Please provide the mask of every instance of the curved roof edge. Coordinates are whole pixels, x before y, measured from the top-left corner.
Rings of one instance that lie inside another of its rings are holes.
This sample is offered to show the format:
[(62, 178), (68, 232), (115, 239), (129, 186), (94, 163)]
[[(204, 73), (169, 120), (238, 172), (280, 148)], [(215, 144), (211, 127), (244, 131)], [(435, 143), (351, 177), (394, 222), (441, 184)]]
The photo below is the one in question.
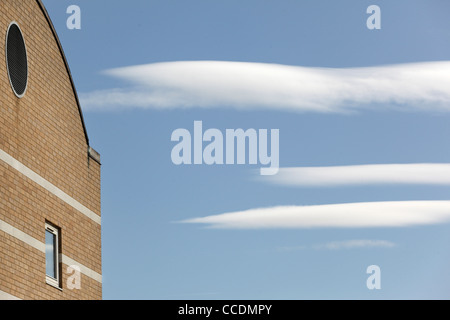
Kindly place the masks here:
[(36, 0), (48, 23), (51, 29), (55, 39), (57, 43), (62, 57), (69, 77), (74, 94), (78, 108), (80, 117), (86, 140), (88, 146), (90, 145), (82, 111), (77, 92), (72, 76), (66, 57), (60, 41), (53, 24), (47, 10), (41, 0)]

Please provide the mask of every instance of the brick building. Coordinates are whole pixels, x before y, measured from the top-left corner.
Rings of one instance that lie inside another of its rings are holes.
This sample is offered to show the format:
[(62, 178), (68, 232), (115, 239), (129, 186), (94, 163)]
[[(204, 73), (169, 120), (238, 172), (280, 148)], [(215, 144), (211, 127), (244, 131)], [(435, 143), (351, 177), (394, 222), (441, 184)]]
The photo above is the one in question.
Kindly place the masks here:
[(75, 88), (66, 59), (54, 28), (46, 10), (40, 0), (1, 0), (0, 5), (0, 299), (102, 299), (100, 191), (100, 157), (90, 146)]

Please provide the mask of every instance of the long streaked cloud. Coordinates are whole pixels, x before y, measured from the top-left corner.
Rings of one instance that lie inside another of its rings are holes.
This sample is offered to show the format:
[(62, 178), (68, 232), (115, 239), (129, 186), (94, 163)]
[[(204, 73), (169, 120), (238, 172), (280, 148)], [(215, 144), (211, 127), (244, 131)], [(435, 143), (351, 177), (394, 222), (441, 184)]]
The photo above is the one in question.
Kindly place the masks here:
[(213, 108), (222, 107), (240, 109), (268, 109), (301, 112), (346, 112), (368, 107), (374, 104), (382, 108), (395, 108), (411, 110), (431, 110), (450, 111), (450, 61), (431, 62), (360, 68), (320, 68), (261, 63), (217, 61), (177, 61), (127, 67), (107, 70), (105, 74), (127, 82), (129, 86), (86, 93), (80, 95), (82, 106), (87, 110), (105, 110), (131, 108), (155, 109), (194, 108)]
[(307, 206), (283, 206), (247, 210), (185, 220), (180, 222), (185, 223), (206, 225), (211, 228), (232, 229), (296, 229), (319, 228), (371, 228), (394, 227), (406, 227), (428, 225), (450, 222), (450, 201), (402, 201), (398, 202), (377, 202), (355, 203)]
[(397, 245), (392, 242), (384, 240), (348, 240), (346, 241), (335, 241), (323, 244), (314, 245), (313, 247), (318, 250), (322, 249), (331, 250), (342, 250), (351, 249), (374, 248), (393, 248)]
[(265, 181), (279, 185), (313, 187), (330, 187), (352, 185), (402, 184), (445, 185), (450, 185), (450, 164), (417, 163), (419, 164), (388, 164), (366, 165), (341, 166), (321, 167), (302, 167), (280, 168), (277, 175), (260, 177)]
[(396, 244), (390, 241), (384, 240), (366, 240), (356, 239), (358, 240), (334, 241), (330, 242), (321, 244), (306, 245), (294, 246), (289, 246), (279, 247), (278, 250), (282, 252), (288, 252), (304, 250), (310, 249), (319, 250), (330, 250), (334, 251), (339, 250), (362, 249), (379, 248), (393, 248), (397, 246)]

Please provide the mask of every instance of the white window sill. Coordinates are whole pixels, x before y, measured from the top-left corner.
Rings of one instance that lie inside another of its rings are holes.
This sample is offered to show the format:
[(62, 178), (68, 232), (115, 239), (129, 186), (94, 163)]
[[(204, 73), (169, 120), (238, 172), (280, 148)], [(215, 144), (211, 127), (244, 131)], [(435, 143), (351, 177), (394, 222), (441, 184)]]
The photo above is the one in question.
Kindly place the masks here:
[(47, 284), (61, 291), (63, 291), (63, 289), (57, 284), (57, 280), (54, 279), (47, 276), (46, 279), (46, 284)]

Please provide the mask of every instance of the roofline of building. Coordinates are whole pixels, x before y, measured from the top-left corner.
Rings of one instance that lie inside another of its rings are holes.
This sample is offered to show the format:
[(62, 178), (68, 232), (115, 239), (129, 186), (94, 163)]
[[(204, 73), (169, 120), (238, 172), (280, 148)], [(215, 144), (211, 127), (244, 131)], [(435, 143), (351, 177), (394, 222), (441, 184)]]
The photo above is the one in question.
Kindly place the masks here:
[(87, 145), (89, 146), (89, 139), (86, 128), (82, 111), (77, 92), (72, 76), (69, 65), (66, 58), (65, 54), (58, 36), (55, 29), (52, 21), (44, 5), (41, 0), (36, 0), (48, 23), (52, 31), (54, 37), (57, 43), (67, 71), (71, 84), (79, 112), (80, 118), (85, 136)]

